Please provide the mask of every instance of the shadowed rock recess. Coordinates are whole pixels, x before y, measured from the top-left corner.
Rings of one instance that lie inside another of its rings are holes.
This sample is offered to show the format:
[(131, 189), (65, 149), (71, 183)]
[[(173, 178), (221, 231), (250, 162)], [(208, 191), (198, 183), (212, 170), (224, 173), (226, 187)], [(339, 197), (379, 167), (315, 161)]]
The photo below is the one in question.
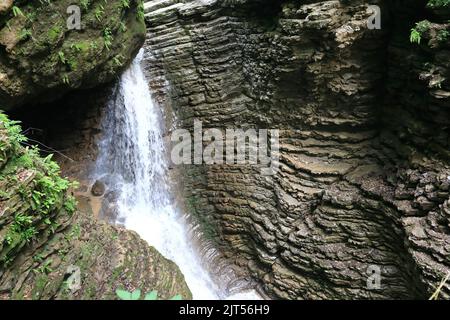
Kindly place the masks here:
[[(192, 127), (194, 118), (203, 121), (204, 127), (280, 128), (280, 170), (275, 176), (261, 176), (257, 167), (188, 165), (184, 169), (183, 183), (189, 209), (199, 218), (211, 239), (215, 240), (227, 257), (241, 267), (242, 273), (258, 281), (265, 292), (275, 298), (297, 299), (412, 298), (428, 298), (450, 270), (450, 154), (449, 150), (450, 76), (450, 41), (437, 36), (440, 30), (449, 29), (450, 10), (426, 7), (427, 1), (398, 0), (380, 1), (279, 1), (259, 0), (187, 1), (162, 0), (145, 2), (145, 17), (148, 28), (146, 44), (148, 51), (146, 68), (152, 79), (151, 85), (159, 101), (174, 114), (179, 127)], [(382, 10), (382, 30), (368, 30), (369, 4), (379, 5)], [(424, 18), (430, 22), (419, 44), (410, 42), (410, 30)], [(381, 289), (371, 289), (366, 285), (372, 264), (381, 267)], [(450, 298), (450, 284), (445, 284), (441, 292), (441, 298)]]

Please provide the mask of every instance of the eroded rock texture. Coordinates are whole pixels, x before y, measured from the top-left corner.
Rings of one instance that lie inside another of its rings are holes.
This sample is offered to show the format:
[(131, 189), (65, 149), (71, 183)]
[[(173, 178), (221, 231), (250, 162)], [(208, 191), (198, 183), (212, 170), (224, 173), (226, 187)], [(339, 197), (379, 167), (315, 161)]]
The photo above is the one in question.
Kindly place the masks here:
[[(281, 130), (280, 171), (274, 176), (261, 176), (258, 168), (246, 166), (186, 166), (184, 183), (189, 205), (203, 223), (211, 238), (216, 239), (228, 257), (241, 266), (244, 273), (259, 281), (267, 293), (276, 298), (298, 299), (323, 298), (427, 298), (450, 269), (449, 129), (449, 42), (445, 39), (434, 45), (433, 29), (445, 28), (449, 15), (445, 10), (438, 13), (425, 9), (426, 1), (270, 1), (266, 0), (218, 1), (162, 1), (146, 1), (147, 41), (147, 69), (158, 100), (174, 112), (179, 127), (192, 127), (194, 118), (201, 120), (205, 127), (277, 128)], [(414, 23), (425, 17), (434, 23), (419, 45), (409, 43), (409, 33)], [(381, 6), (383, 19), (381, 30), (368, 30), (369, 4)], [(381, 267), (381, 288), (375, 290), (366, 284), (372, 266)], [(441, 297), (449, 298), (449, 284), (441, 291)]]
[[(3, 1), (0, 5), (0, 108), (6, 110), (27, 104), (31, 105), (55, 100), (71, 90), (82, 88), (91, 88), (111, 81), (127, 66), (144, 41), (145, 29), (142, 1), (138, 0), (122, 1), (115, 0), (106, 1), (102, 0), (78, 1), (65, 0), (55, 1), (20, 1)], [(73, 24), (79, 21), (79, 28)], [(75, 19), (77, 12), (79, 19)]]

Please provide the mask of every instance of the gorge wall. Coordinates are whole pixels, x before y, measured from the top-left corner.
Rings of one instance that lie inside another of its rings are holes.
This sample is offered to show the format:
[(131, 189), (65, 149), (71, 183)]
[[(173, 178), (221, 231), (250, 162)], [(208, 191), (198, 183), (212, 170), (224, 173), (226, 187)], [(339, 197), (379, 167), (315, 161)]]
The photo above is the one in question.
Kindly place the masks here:
[[(160, 102), (174, 118), (179, 127), (192, 128), (194, 118), (202, 121), (204, 127), (223, 128), (280, 128), (280, 170), (275, 176), (261, 176), (258, 167), (189, 165), (181, 169), (187, 205), (202, 223), (210, 238), (215, 241), (227, 257), (241, 267), (242, 274), (257, 280), (266, 293), (275, 298), (298, 299), (327, 298), (428, 298), (450, 269), (450, 200), (449, 127), (450, 88), (449, 41), (442, 30), (448, 30), (449, 9), (445, 7), (426, 7), (427, 1), (377, 0), (291, 1), (246, 0), (234, 1), (188, 1), (163, 0), (145, 2), (145, 17), (148, 29), (146, 43), (148, 54), (146, 68), (152, 79), (150, 84)], [(382, 29), (368, 30), (369, 3), (382, 8)], [(421, 33), (420, 44), (410, 43), (410, 29), (423, 18), (430, 21)], [(381, 268), (381, 289), (369, 289), (367, 281), (373, 266)], [(442, 288), (441, 297), (449, 298), (449, 284)]]

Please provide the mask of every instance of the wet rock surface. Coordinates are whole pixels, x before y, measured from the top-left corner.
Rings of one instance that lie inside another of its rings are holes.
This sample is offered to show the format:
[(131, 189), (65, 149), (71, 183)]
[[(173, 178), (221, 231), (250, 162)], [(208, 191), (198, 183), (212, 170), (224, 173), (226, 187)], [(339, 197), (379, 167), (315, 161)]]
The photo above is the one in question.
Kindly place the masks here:
[[(244, 272), (258, 281), (271, 297), (289, 299), (428, 298), (450, 269), (449, 188), (449, 89), (448, 40), (433, 46), (433, 32), (424, 33), (421, 45), (409, 43), (410, 30), (424, 14), (438, 30), (446, 24), (425, 7), (426, 1), (249, 1), (165, 1), (147, 1), (145, 7), (148, 30), (146, 67), (156, 99), (175, 115), (179, 127), (192, 128), (194, 118), (201, 120), (205, 128), (280, 128), (280, 170), (275, 176), (261, 176), (259, 167), (189, 165), (181, 168), (188, 207), (203, 224), (205, 231)], [(368, 30), (369, 4), (382, 7), (382, 30)], [(374, 266), (380, 270), (381, 287), (374, 288), (367, 284)], [(442, 288), (441, 297), (448, 298), (450, 292), (448, 283)]]
[(105, 184), (102, 182), (98, 180), (97, 179), (93, 185), (92, 184), (91, 193), (92, 195), (98, 197), (103, 196), (105, 192), (106, 188)]

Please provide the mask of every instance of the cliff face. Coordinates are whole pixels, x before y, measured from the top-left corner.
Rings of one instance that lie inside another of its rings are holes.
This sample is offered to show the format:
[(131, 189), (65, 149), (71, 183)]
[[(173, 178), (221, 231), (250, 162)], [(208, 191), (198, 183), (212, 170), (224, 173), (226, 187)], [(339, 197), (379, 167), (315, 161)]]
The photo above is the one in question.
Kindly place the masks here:
[[(79, 88), (90, 88), (110, 81), (125, 68), (144, 41), (145, 29), (142, 2), (138, 0), (121, 1), (87, 0), (73, 1), (63, 0), (60, 1), (3, 1), (0, 10), (0, 107), (5, 110), (18, 106), (54, 100), (71, 90)], [(76, 5), (80, 10), (80, 29), (73, 29), (74, 23), (78, 21), (73, 19), (75, 11), (67, 10), (72, 5)]]
[(24, 139), (20, 133), (21, 129), (0, 113), (0, 299), (116, 299), (115, 289), (135, 290), (140, 289), (144, 292), (157, 290), (161, 299), (167, 299), (179, 294), (186, 299), (193, 298), (178, 267), (151, 247), (135, 233), (100, 222), (95, 219), (89, 197), (79, 195), (77, 208), (74, 196), (70, 195), (73, 187), (68, 181), (60, 177), (58, 165), (49, 158), (42, 159), (35, 150), (23, 147)]
[[(259, 1), (166, 1), (146, 1), (148, 68), (158, 100), (175, 113), (179, 126), (191, 128), (194, 118), (202, 120), (204, 127), (225, 128), (280, 128), (280, 172), (270, 177), (261, 177), (259, 168), (244, 166), (188, 166), (182, 168), (188, 204), (228, 257), (242, 267), (243, 272), (258, 280), (268, 294), (274, 297), (291, 299), (314, 298), (427, 298), (450, 269), (450, 204), (449, 121), (450, 91), (449, 38), (443, 30), (448, 30), (449, 11), (444, 7), (426, 6), (428, 1), (370, 1), (382, 8), (382, 29), (368, 30), (369, 1)], [(424, 19), (431, 21), (420, 33), (420, 44), (410, 37), (411, 28)], [(373, 288), (366, 283), (375, 267), (380, 269), (381, 288)], [(441, 297), (449, 297), (449, 284), (442, 289)]]

